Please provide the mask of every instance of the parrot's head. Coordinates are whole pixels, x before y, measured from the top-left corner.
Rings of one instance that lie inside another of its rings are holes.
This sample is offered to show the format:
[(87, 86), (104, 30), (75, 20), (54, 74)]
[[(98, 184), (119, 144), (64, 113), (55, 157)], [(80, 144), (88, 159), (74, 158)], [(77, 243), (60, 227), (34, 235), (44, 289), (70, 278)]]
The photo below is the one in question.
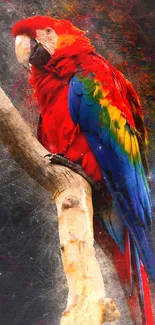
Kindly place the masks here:
[(15, 37), (15, 50), (18, 61), (24, 65), (28, 70), (30, 64), (40, 69), (48, 63), (52, 58), (57, 59), (61, 59), (61, 57), (69, 56), (74, 55), (81, 51), (82, 52), (84, 48), (92, 51), (93, 48), (88, 38), (84, 36), (84, 32), (74, 26), (71, 22), (64, 20), (53, 19), (48, 16), (36, 16), (34, 17), (28, 18), (20, 21), (15, 24), (12, 29), (12, 32)]

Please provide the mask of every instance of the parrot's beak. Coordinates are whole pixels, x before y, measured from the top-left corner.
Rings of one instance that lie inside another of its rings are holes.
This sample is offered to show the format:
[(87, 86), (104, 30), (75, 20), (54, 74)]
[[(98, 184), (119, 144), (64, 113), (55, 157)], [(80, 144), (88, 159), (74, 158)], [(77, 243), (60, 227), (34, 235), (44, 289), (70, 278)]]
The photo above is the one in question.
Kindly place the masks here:
[(29, 59), (31, 54), (31, 50), (30, 39), (28, 36), (24, 35), (20, 35), (16, 37), (15, 42), (15, 51), (17, 59), (19, 63), (23, 64), (24, 67), (28, 70), (30, 70), (29, 63)]
[(39, 69), (40, 69), (45, 65), (48, 63), (51, 58), (51, 56), (47, 50), (39, 43), (38, 43), (36, 39), (30, 38), (28, 36), (24, 35), (20, 35), (16, 37), (15, 44), (15, 52), (19, 63), (22, 63), (25, 68), (30, 71), (30, 63)]

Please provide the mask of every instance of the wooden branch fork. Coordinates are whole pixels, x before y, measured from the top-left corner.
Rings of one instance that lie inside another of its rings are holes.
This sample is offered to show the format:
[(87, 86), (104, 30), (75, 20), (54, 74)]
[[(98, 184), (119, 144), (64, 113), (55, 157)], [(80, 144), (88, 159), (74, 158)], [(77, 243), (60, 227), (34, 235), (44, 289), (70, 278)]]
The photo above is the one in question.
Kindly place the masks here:
[[(49, 153), (38, 141), (33, 135), (29, 128), (23, 120), (20, 115), (2, 89), (0, 89), (0, 140), (17, 163), (36, 181), (48, 191), (50, 191), (53, 198), (57, 206), (61, 252), (64, 269), (67, 278), (69, 290), (67, 307), (62, 316), (60, 325), (100, 325), (105, 322), (112, 322), (119, 318), (119, 312), (112, 300), (105, 297), (104, 284), (99, 266), (95, 257), (95, 253), (93, 245), (94, 240), (93, 233), (93, 219), (92, 196), (91, 187), (84, 177), (81, 171), (76, 173), (71, 169), (77, 169), (71, 165), (70, 169), (59, 164), (51, 163), (50, 158), (47, 156)], [(57, 156), (57, 163), (59, 159)]]

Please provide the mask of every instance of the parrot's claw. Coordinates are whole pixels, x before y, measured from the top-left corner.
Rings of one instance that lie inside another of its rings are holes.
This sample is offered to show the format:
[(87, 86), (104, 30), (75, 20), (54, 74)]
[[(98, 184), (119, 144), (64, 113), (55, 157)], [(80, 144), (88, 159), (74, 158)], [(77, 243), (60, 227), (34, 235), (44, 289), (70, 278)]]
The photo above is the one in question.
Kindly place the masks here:
[(94, 183), (91, 178), (87, 176), (79, 164), (73, 162), (69, 160), (68, 159), (65, 155), (61, 153), (51, 154), (49, 153), (44, 156), (44, 158), (49, 157), (50, 162), (53, 163), (64, 166), (69, 168), (80, 175), (87, 180), (90, 185), (93, 186)]
[(80, 166), (75, 163), (74, 163), (68, 159), (65, 155), (61, 153), (57, 153), (51, 154), (50, 153), (46, 155), (45, 154), (44, 158), (49, 157), (50, 162), (66, 166), (66, 167), (70, 168), (75, 171), (75, 169), (80, 168), (78, 167), (82, 168)]
[(71, 163), (70, 162), (64, 154), (60, 152), (59, 154), (59, 152), (57, 153), (50, 154), (50, 153), (45, 155), (44, 158), (49, 157), (49, 159), (52, 163), (56, 162), (54, 163), (65, 165), (65, 167), (67, 163)]
[(67, 159), (67, 158), (63, 153), (59, 152), (57, 153), (52, 154), (50, 153), (45, 155), (44, 158), (49, 157), (53, 158), (51, 157), (55, 156), (54, 157), (56, 156), (63, 157)]

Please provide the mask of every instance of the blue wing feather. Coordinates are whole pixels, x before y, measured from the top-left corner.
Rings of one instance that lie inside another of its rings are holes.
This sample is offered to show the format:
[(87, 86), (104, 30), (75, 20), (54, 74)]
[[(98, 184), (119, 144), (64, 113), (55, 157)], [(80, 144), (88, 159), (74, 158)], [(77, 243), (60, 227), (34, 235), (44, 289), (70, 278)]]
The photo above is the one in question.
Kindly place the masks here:
[[(127, 154), (123, 153), (121, 148), (110, 132), (110, 127), (107, 126), (109, 122), (107, 118), (106, 125), (101, 125), (100, 121), (101, 105), (94, 100), (93, 95), (94, 89), (95, 89), (91, 80), (88, 86), (74, 76), (70, 82), (69, 93), (69, 107), (71, 116), (75, 124), (79, 124), (84, 133), (89, 144), (99, 164), (109, 190), (113, 199), (114, 204), (118, 214), (127, 228), (137, 248), (143, 263), (147, 271), (155, 279), (155, 259), (148, 229), (148, 221), (151, 217), (151, 213), (148, 188), (147, 182), (144, 170), (140, 159), (138, 157), (136, 162), (131, 163)], [(110, 233), (123, 252), (123, 227), (117, 222), (105, 219), (104, 222)], [(127, 123), (124, 127), (128, 128)], [(89, 89), (87, 93), (87, 88)]]

